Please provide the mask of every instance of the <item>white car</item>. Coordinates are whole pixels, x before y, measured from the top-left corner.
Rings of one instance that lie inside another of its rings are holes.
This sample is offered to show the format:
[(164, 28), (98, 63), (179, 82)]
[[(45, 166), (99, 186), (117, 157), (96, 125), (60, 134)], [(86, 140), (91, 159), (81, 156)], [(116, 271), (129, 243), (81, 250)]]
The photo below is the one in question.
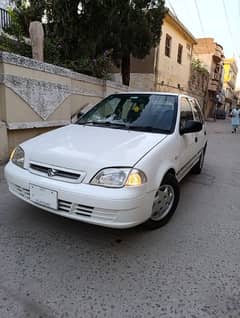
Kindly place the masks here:
[(191, 169), (200, 174), (203, 165), (205, 152), (207, 145), (206, 128), (201, 110), (196, 99), (183, 95), (167, 93), (134, 93), (113, 94), (96, 105), (79, 119), (77, 123), (44, 134), (23, 143), (14, 150), (9, 162), (5, 168), (5, 176), (11, 192), (19, 198), (40, 208), (65, 217), (112, 228), (127, 228), (136, 226), (142, 223), (149, 228), (157, 228), (167, 223), (175, 211), (179, 200), (179, 182)]

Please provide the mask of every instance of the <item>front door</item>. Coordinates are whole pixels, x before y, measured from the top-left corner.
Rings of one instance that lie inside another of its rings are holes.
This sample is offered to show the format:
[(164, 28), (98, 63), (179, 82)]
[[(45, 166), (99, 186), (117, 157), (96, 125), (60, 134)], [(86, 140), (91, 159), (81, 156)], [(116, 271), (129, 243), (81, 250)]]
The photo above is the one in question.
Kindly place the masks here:
[(200, 107), (198, 103), (195, 99), (191, 98), (189, 100), (192, 107), (193, 112), (194, 120), (197, 121), (201, 122), (203, 124), (203, 128), (201, 131), (194, 133), (195, 137), (195, 153), (200, 153), (204, 147), (206, 142), (206, 130), (203, 115)]
[[(179, 140), (178, 144), (179, 148), (179, 156), (178, 160), (179, 164), (179, 168), (177, 173), (177, 177), (179, 181), (183, 178), (193, 165), (195, 153), (194, 148), (195, 150), (195, 137), (193, 133), (189, 133), (182, 135), (179, 134), (178, 138)], [(183, 128), (188, 120), (194, 120), (192, 109), (189, 100), (185, 97), (181, 97), (180, 104), (180, 113), (179, 130), (180, 132), (180, 128)]]

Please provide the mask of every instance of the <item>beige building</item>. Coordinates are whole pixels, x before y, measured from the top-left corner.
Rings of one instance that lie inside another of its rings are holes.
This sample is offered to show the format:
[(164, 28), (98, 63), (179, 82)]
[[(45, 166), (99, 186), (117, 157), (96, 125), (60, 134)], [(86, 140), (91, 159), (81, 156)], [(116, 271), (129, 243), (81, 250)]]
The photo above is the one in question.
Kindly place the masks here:
[[(193, 47), (196, 42), (194, 37), (181, 22), (181, 21), (168, 10), (163, 22), (161, 39), (159, 45), (143, 60), (132, 58), (131, 63), (131, 75), (130, 86), (139, 89), (143, 89), (151, 91), (155, 90), (160, 91), (183, 92), (188, 92), (188, 83), (190, 75)], [(117, 73), (113, 76), (115, 80), (121, 81), (121, 76)]]
[(228, 111), (231, 107), (234, 101), (235, 96), (235, 89), (238, 70), (235, 58), (224, 59), (224, 83), (225, 103), (225, 110)]
[(188, 83), (190, 75), (193, 47), (196, 42), (195, 38), (193, 36), (179, 20), (169, 11), (164, 20), (161, 39), (159, 46), (156, 50), (155, 67), (155, 89), (158, 91), (188, 92)]
[(207, 69), (210, 75), (208, 86), (208, 95), (206, 109), (206, 116), (212, 116), (215, 109), (217, 105), (221, 105), (224, 101), (223, 86), (223, 70), (224, 58), (223, 47), (219, 44), (215, 42), (213, 38), (197, 38), (197, 43), (194, 47), (193, 55), (203, 63), (205, 68)]

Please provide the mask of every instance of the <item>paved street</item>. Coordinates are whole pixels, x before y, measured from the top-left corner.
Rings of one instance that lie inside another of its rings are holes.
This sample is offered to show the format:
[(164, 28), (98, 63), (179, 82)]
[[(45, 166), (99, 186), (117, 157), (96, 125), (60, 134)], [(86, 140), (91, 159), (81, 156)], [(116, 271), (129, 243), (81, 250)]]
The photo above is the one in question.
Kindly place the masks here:
[(7, 318), (87, 318), (94, 317), (125, 318), (145, 317), (164, 318), (240, 318), (240, 137), (240, 133), (232, 136), (229, 122), (219, 121), (215, 123), (209, 123), (209, 144), (204, 172), (200, 177), (192, 175), (186, 178), (182, 184), (180, 205), (172, 221), (165, 227), (155, 231), (147, 232), (134, 229), (122, 231), (101, 228), (62, 218), (40, 210), (21, 201), (9, 194), (1, 174), (0, 177), (0, 318)]

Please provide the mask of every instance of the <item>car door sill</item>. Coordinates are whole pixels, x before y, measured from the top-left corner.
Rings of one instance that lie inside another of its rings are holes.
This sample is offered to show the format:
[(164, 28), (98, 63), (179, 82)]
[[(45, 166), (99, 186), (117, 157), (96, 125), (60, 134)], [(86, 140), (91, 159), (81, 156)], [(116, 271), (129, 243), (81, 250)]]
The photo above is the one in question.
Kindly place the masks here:
[(177, 173), (176, 176), (179, 182), (185, 177), (192, 168), (198, 161), (201, 153), (202, 151), (202, 149), (188, 161)]

